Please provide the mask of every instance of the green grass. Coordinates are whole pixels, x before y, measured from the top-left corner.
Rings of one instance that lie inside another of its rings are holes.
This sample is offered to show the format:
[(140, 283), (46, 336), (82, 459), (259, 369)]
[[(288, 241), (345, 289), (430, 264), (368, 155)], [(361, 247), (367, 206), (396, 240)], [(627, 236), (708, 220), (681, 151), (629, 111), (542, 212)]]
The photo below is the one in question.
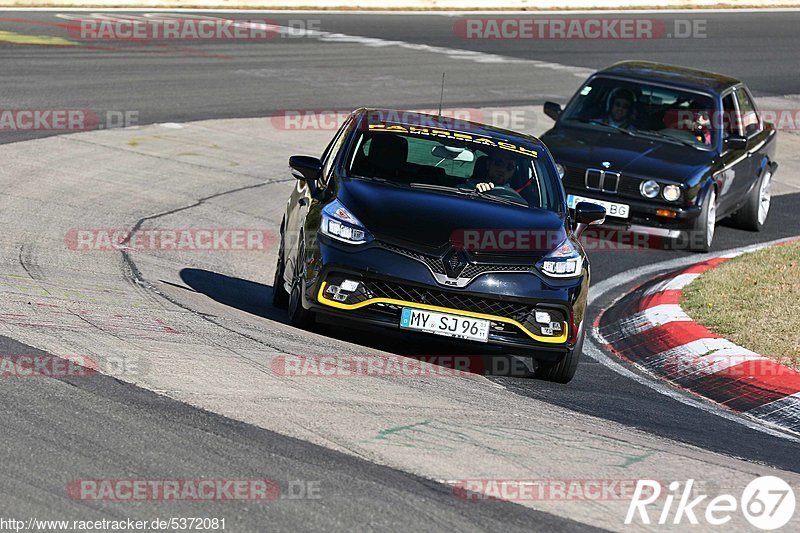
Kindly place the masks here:
[(800, 369), (800, 241), (791, 244), (771, 247), (734, 258), (703, 274), (683, 290), (681, 306), (692, 318), (714, 332), (737, 344), (764, 356), (779, 360), (783, 363), (796, 369)]

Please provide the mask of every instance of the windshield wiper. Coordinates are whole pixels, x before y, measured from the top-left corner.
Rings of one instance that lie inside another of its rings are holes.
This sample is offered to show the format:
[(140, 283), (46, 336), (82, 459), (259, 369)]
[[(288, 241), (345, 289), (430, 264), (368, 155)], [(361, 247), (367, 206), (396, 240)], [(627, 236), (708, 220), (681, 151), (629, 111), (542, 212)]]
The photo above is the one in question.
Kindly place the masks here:
[(639, 134), (640, 137), (646, 137), (650, 136), (655, 137), (669, 141), (677, 143), (697, 149), (701, 149), (698, 145), (687, 140), (682, 139), (671, 136), (657, 131), (651, 130), (645, 130), (643, 131), (632, 132), (632, 136), (633, 135)]
[(409, 187), (430, 190), (435, 190), (444, 192), (453, 193), (464, 196), (477, 197), (517, 206), (526, 206), (523, 198), (522, 201), (517, 201), (492, 194), (489, 192), (480, 192), (474, 189), (469, 189), (422, 183), (411, 183)]
[(612, 124), (606, 121), (601, 120), (597, 119), (582, 119), (572, 119), (579, 122), (589, 124), (594, 124), (610, 128), (616, 131), (630, 136), (635, 135), (629, 130)]
[(417, 188), (429, 190), (434, 190), (446, 192), (450, 192), (458, 194), (468, 194), (472, 191), (465, 189), (460, 189), (460, 188), (441, 185), (422, 183), (415, 183), (413, 182), (408, 185), (413, 188)]

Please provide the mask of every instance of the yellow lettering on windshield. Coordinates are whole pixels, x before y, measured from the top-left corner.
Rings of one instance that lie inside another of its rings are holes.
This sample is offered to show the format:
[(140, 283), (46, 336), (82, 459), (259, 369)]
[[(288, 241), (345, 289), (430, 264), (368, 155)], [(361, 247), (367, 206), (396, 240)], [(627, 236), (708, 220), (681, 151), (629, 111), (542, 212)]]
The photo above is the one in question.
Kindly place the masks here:
[(536, 158), (539, 154), (535, 150), (504, 141), (494, 139), (486, 137), (476, 137), (467, 133), (436, 129), (432, 129), (411, 125), (407, 126), (394, 124), (390, 125), (379, 123), (381, 124), (369, 124), (367, 128), (371, 131), (380, 131), (446, 138), (457, 140), (466, 141), (483, 146), (490, 146)]

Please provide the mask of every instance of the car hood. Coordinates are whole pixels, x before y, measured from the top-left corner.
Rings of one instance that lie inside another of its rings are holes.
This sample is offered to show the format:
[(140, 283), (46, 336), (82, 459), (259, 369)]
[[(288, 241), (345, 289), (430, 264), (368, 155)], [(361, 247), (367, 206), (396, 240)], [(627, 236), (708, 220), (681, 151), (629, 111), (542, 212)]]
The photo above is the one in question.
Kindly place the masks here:
[(689, 179), (708, 164), (715, 156), (714, 152), (701, 150), (678, 144), (628, 135), (612, 131), (593, 130), (589, 128), (560, 126), (546, 133), (542, 138), (558, 163), (567, 166), (577, 166), (583, 168), (605, 168), (604, 162), (610, 163), (609, 170), (645, 177), (645, 176), (683, 182)]
[(502, 230), (521, 230), (529, 235), (533, 232), (547, 236), (540, 241), (550, 244), (539, 246), (502, 246), (488, 249), (493, 253), (530, 254), (534, 249), (539, 252), (553, 249), (567, 237), (565, 229), (565, 216), (551, 211), (505, 204), (472, 197), (453, 195), (447, 193), (400, 187), (357, 179), (341, 179), (338, 198), (376, 237), (405, 242), (421, 247), (433, 249), (443, 248), (449, 244), (458, 243), (465, 230), (489, 231), (494, 237)]

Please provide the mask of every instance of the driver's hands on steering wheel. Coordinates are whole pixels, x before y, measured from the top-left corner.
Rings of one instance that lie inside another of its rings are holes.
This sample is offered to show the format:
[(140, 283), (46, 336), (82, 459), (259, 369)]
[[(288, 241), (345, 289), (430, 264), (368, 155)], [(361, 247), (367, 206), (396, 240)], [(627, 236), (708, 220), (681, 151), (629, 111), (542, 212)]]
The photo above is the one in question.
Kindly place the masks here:
[(478, 183), (476, 186), (475, 190), (482, 193), (487, 192), (495, 187), (494, 183), (488, 182), (484, 182), (482, 183)]

